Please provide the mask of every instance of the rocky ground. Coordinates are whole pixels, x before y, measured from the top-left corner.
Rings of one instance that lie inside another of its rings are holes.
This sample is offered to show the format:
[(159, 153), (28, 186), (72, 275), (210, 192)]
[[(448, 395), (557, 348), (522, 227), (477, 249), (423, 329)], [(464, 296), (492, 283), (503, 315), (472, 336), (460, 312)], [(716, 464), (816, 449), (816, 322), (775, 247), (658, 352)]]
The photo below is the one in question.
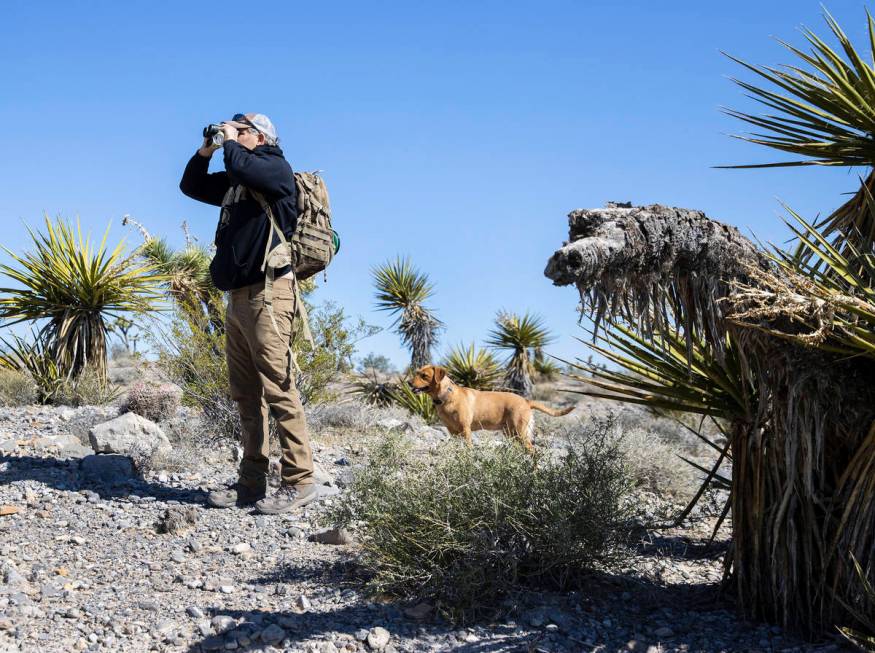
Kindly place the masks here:
[[(175, 443), (163, 463), (137, 476), (124, 456), (94, 455), (87, 434), (91, 426), (116, 417), (117, 408), (0, 408), (0, 651), (175, 651), (276, 650), (316, 652), (355, 651), (571, 652), (582, 651), (829, 651), (842, 648), (838, 639), (807, 645), (775, 627), (741, 621), (719, 589), (726, 532), (707, 545), (714, 517), (703, 517), (689, 528), (659, 530), (643, 539), (624, 573), (595, 577), (584, 593), (524, 593), (506, 602), (492, 619), (460, 625), (446, 622), (427, 605), (398, 604), (363, 596), (355, 571), (356, 545), (317, 543), (318, 515), (335, 497), (367, 449), (344, 410), (313, 412), (310, 419), (325, 500), (293, 515), (266, 517), (244, 509), (213, 510), (202, 507), (206, 491), (234, 479), (233, 450), (216, 446), (192, 450)], [(380, 417), (380, 428), (418, 430), (413, 436), (426, 448), (446, 436), (440, 431), (410, 424), (391, 415)], [(180, 428), (196, 417), (184, 411), (166, 429)]]

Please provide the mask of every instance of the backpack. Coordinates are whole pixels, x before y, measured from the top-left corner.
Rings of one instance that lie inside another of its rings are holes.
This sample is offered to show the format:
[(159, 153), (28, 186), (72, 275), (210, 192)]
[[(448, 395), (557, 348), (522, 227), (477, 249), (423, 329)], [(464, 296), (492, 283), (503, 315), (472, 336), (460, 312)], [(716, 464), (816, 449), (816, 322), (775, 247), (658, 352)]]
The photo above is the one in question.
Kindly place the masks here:
[[(338, 234), (331, 228), (330, 207), (327, 189), (318, 172), (310, 173), (294, 173), (297, 195), (297, 225), (291, 241), (286, 239), (275, 218), (271, 207), (261, 193), (250, 191), (263, 208), (270, 224), (262, 267), (265, 274), (265, 304), (276, 332), (280, 334), (273, 310), (273, 285), (276, 269), (294, 264), (294, 312), (300, 319), (303, 336), (315, 348), (315, 344), (310, 329), (306, 308), (300, 297), (298, 282), (324, 270), (339, 250), (340, 244)], [(292, 365), (300, 371), (294, 352), (289, 342), (289, 369)], [(278, 236), (280, 244), (271, 249), (273, 232)]]
[(336, 232), (332, 229), (328, 191), (323, 180), (317, 172), (295, 172), (294, 176), (297, 193), (297, 227), (292, 239), (292, 248), (295, 254), (295, 275), (299, 280), (303, 280), (325, 270), (339, 250), (340, 243)]

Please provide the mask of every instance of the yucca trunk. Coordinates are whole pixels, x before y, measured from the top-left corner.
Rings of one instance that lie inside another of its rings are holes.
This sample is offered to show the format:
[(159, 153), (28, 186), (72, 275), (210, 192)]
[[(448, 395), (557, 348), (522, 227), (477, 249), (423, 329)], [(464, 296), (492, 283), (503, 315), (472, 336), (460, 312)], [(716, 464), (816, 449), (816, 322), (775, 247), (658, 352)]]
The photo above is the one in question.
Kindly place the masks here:
[[(766, 256), (734, 228), (708, 219), (702, 212), (658, 206), (630, 207), (611, 205), (607, 209), (571, 213), (570, 243), (555, 252), (544, 273), (558, 285), (574, 284), (596, 322), (605, 316), (622, 319), (638, 331), (655, 335), (678, 324), (689, 337), (696, 336), (719, 360), (728, 332), (740, 355), (742, 375), (751, 382), (750, 396), (742, 398), (731, 425), (732, 484), (731, 495), (733, 541), (726, 561), (743, 611), (750, 617), (769, 619), (804, 632), (813, 633), (854, 622), (853, 613), (866, 601), (850, 555), (855, 556), (870, 581), (875, 575), (875, 367), (870, 358), (835, 355), (767, 333), (760, 325), (730, 320), (731, 314), (745, 312), (745, 295), (732, 292), (738, 285), (757, 287), (769, 266)], [(806, 324), (774, 316), (784, 334), (807, 330)]]
[(529, 398), (533, 397), (534, 385), (533, 380), (534, 370), (533, 366), (525, 350), (521, 350), (514, 353), (508, 364), (504, 382), (505, 386), (514, 392), (524, 397)]

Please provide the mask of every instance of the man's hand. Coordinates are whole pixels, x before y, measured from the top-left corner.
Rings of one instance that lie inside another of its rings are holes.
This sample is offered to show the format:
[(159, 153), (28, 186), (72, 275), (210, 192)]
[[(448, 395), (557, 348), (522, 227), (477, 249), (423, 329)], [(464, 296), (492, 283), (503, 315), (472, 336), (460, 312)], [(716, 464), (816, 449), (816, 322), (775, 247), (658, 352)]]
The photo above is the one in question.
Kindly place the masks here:
[(238, 133), (237, 128), (230, 124), (223, 122), (221, 126), (226, 140), (237, 141)]
[(208, 159), (212, 157), (212, 154), (221, 146), (216, 146), (213, 142), (211, 137), (205, 137), (202, 146), (198, 149), (197, 153), (201, 156)]

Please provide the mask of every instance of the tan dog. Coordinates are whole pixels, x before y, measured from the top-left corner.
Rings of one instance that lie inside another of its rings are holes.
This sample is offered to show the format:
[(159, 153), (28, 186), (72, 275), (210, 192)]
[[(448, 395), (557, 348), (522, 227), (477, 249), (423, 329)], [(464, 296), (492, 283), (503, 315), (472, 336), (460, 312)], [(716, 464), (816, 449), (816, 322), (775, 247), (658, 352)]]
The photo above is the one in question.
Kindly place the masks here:
[(480, 391), (460, 386), (451, 381), (443, 367), (428, 365), (416, 371), (409, 383), (415, 393), (427, 392), (434, 402), (438, 416), (452, 435), (462, 435), (470, 446), (472, 439), (472, 430), (502, 430), (505, 434), (517, 438), (527, 449), (532, 450), (533, 409), (555, 416), (562, 416), (571, 412), (574, 408), (556, 409), (509, 392)]

